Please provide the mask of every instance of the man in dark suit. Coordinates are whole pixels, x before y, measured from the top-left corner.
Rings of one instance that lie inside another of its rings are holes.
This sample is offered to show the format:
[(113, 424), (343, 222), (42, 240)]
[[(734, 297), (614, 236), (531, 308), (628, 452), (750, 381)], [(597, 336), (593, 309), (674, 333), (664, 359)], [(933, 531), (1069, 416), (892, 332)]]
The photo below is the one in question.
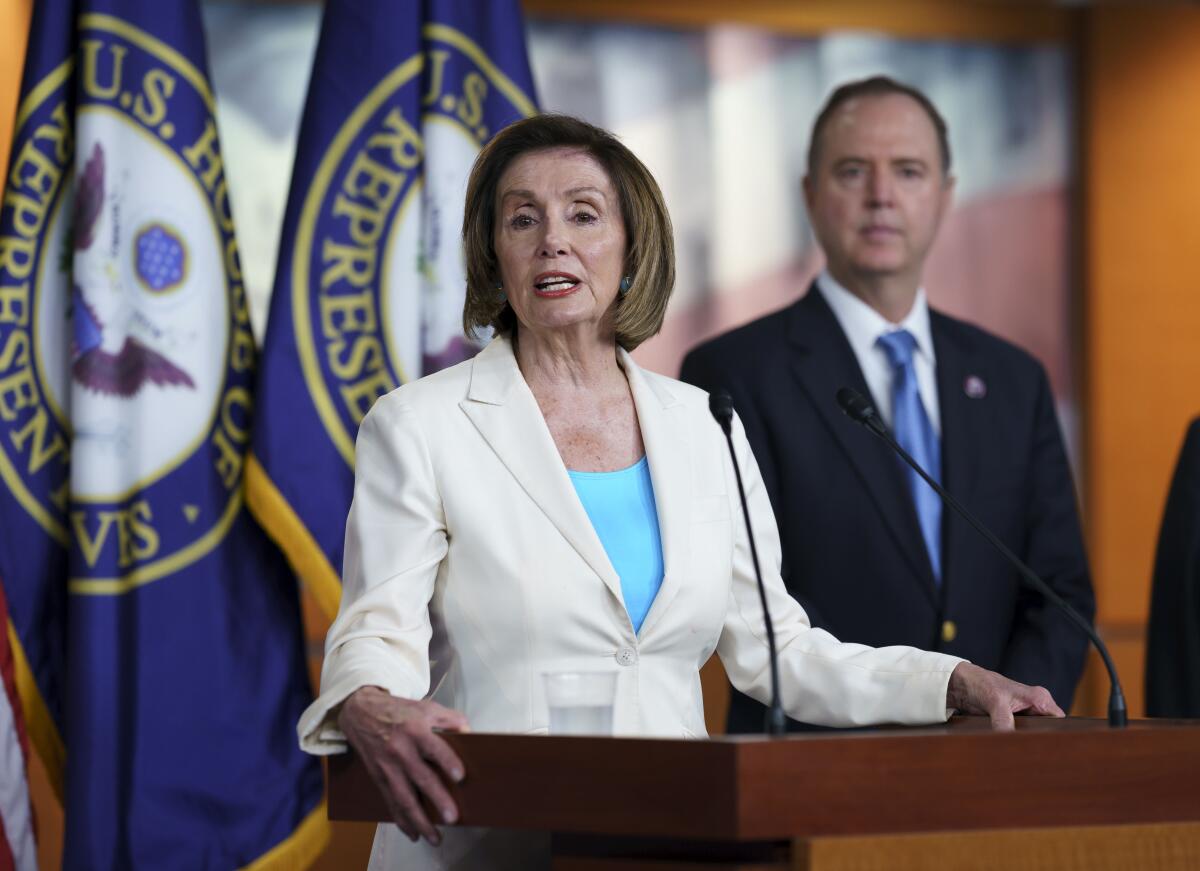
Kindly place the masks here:
[[(878, 646), (901, 644), (953, 653), (1024, 683), (1044, 685), (1063, 709), (1069, 709), (1086, 653), (1086, 637), (1059, 609), (1022, 583), (1014, 570), (877, 439), (842, 413), (834, 400), (839, 387), (850, 386), (869, 397), (902, 444), (1058, 593), (1091, 620), (1094, 602), (1069, 468), (1045, 370), (1027, 353), (977, 328), (929, 309), (921, 283), (925, 260), (951, 196), (950, 155), (945, 123), (924, 94), (892, 80), (878, 76), (836, 90), (814, 124), (804, 189), (811, 221), (828, 265), (801, 301), (694, 349), (684, 361), (681, 378), (708, 389), (728, 388), (750, 439), (774, 508), (783, 544), (784, 578), (813, 621), (841, 639)], [(729, 721), (731, 732), (762, 729), (762, 706), (734, 692)]]
[(1151, 607), (1147, 638), (1146, 683), (1147, 715), (1153, 717), (1200, 718), (1200, 417), (1190, 424), (1176, 467), (1163, 516), (1154, 569)]

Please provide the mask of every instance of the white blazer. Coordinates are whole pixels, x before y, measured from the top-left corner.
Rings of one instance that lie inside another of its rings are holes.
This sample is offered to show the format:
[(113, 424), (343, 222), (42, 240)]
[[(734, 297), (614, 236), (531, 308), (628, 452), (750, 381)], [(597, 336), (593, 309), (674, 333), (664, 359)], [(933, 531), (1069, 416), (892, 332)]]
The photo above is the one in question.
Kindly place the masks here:
[[(716, 650), (733, 685), (763, 702), (769, 697), (769, 663), (760, 602), (725, 437), (711, 416), (706, 392), (640, 368), (624, 351), (617, 352), (632, 391), (655, 494), (664, 558), (664, 580), (640, 631), (635, 633), (623, 603), (619, 579), (579, 500), (508, 340), (498, 337), (474, 359), (400, 387), (377, 402), (361, 424), (357, 445), (355, 492), (347, 523), (342, 604), (327, 636), (320, 694), (297, 726), (302, 748), (317, 755), (343, 751), (346, 740), (336, 727), (336, 707), (357, 688), (374, 684), (401, 698), (431, 698), (466, 715), (474, 732), (545, 733), (549, 724), (541, 673), (561, 669), (611, 669), (619, 674), (613, 726), (617, 735), (705, 737), (699, 669)], [(734, 444), (741, 467), (779, 648), (782, 701), (789, 716), (816, 724), (841, 725), (944, 722), (947, 681), (959, 658), (902, 647), (876, 649), (840, 641), (813, 627), (780, 578), (780, 546), (773, 512), (739, 420), (734, 421)], [(393, 825), (387, 836), (423, 867), (455, 867), (426, 848), (423, 862)]]

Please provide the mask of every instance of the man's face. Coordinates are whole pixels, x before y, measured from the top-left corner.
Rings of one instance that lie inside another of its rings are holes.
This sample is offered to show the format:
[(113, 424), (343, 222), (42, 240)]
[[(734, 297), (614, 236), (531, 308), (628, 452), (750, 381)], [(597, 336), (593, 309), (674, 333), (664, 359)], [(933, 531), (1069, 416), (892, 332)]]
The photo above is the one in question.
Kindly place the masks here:
[(813, 174), (803, 180), (810, 219), (834, 277), (854, 291), (858, 282), (894, 278), (911, 284), (913, 292), (919, 286), (924, 262), (950, 199), (953, 183), (943, 172), (936, 130), (931, 119), (914, 99), (901, 94), (854, 98), (840, 106), (822, 131)]

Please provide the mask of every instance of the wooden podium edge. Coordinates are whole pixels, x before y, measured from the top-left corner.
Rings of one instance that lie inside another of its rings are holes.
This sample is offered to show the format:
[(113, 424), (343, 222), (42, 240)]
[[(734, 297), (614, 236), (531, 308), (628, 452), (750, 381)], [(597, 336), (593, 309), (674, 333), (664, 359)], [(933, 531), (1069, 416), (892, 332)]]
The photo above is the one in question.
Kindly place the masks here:
[[(1200, 818), (1200, 723), (1137, 721), (1124, 731), (1109, 731), (1100, 720), (1023, 721), (1015, 733), (995, 733), (970, 722), (942, 728), (843, 734), (812, 734), (781, 739), (723, 738), (706, 741), (582, 738), (472, 734), (445, 736), (465, 760), (467, 781), (451, 788), (465, 824), (614, 836), (663, 837), (716, 842), (744, 842), (988, 829), (1064, 828), (1097, 825), (1188, 823)], [(332, 819), (377, 820), (386, 818), (382, 802), (361, 765), (351, 757), (329, 759), (330, 815)]]

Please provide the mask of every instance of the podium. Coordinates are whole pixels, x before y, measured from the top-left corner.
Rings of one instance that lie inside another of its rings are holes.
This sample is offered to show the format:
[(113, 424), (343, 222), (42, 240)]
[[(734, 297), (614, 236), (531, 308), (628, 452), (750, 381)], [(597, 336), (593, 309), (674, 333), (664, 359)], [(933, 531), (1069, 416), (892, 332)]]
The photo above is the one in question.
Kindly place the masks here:
[[(628, 739), (477, 734), (445, 734), (466, 765), (467, 779), (452, 788), (464, 824), (552, 832), (555, 871), (598, 871), (641, 868), (665, 871), (799, 871), (948, 868), (1147, 869), (1200, 868), (1200, 721), (1135, 721), (1125, 730), (1112, 730), (1101, 720), (1018, 718), (1016, 732), (996, 733), (983, 718), (956, 718), (947, 726), (794, 735), (778, 739), (739, 735), (705, 740)], [(386, 821), (388, 812), (360, 761), (347, 753), (329, 759), (329, 815), (334, 820)]]

